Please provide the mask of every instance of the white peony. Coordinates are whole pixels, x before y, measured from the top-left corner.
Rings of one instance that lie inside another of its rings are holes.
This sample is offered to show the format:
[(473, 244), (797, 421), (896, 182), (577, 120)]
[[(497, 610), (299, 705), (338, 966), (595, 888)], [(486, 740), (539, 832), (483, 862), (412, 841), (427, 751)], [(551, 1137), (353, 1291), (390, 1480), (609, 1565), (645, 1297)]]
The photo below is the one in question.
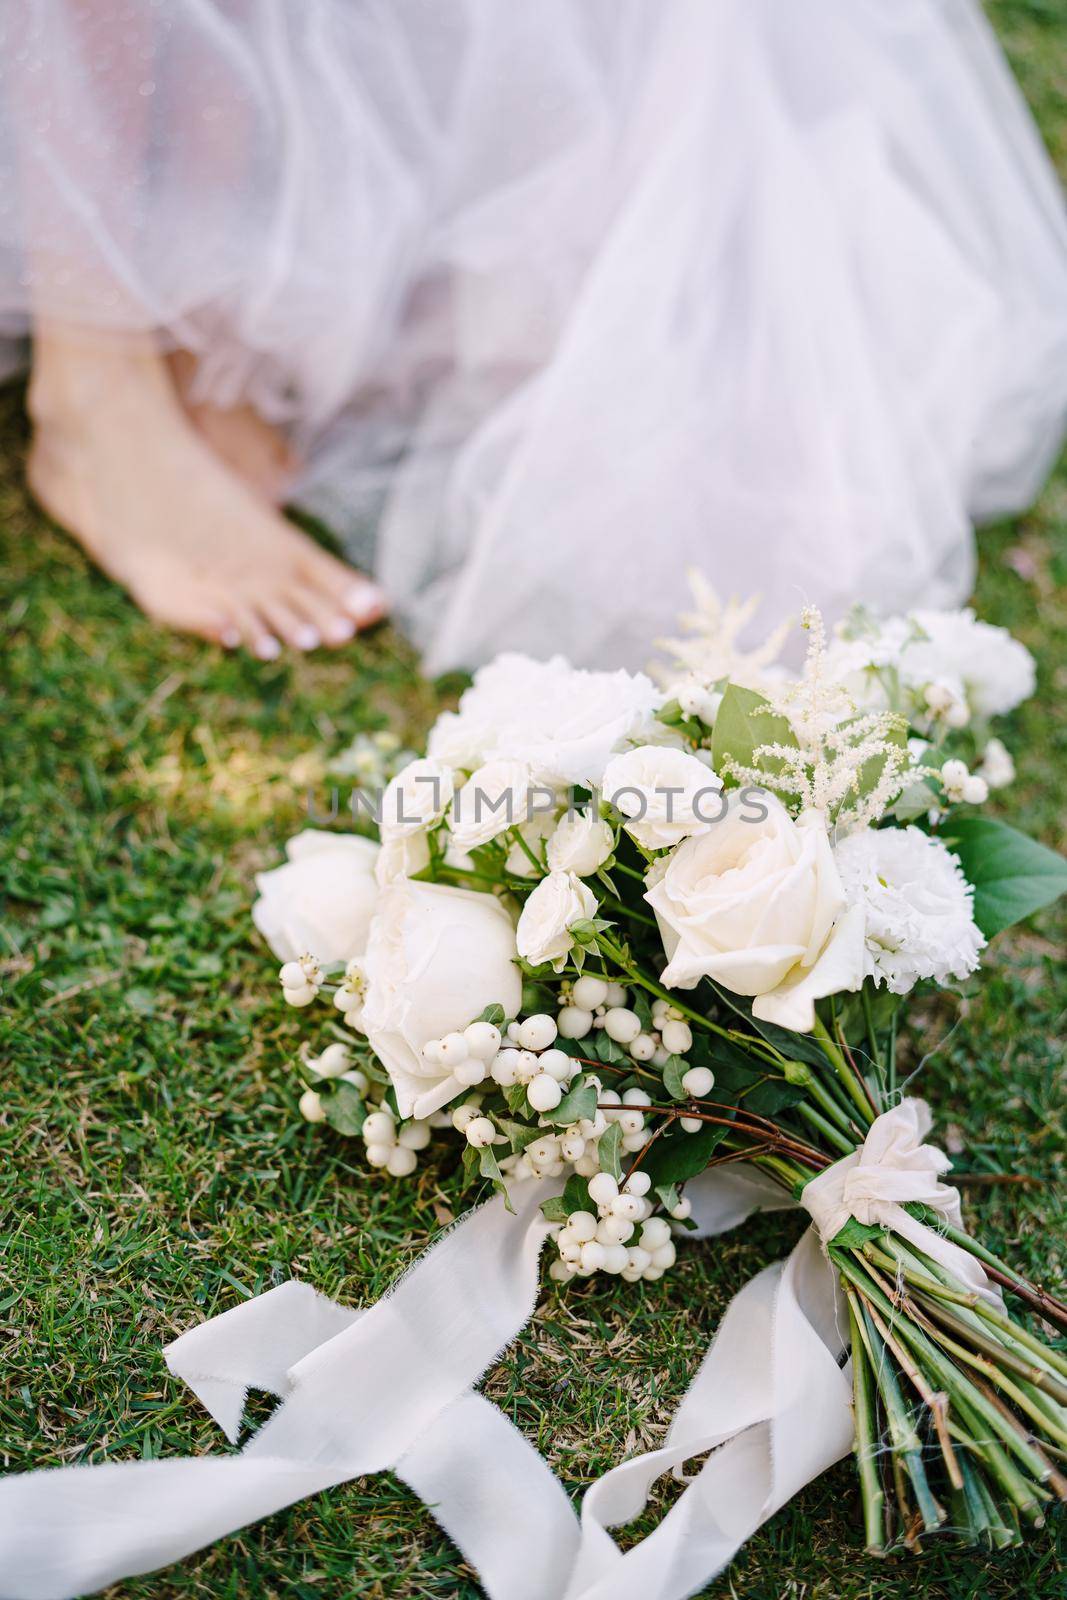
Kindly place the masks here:
[(360, 1025), (391, 1078), (402, 1118), (425, 1118), (465, 1089), (442, 1065), (429, 1063), (422, 1055), (423, 1045), (448, 1033), (462, 1030), (490, 1004), (500, 1003), (509, 1019), (517, 1016), (521, 1003), (521, 976), (516, 963), (515, 933), (510, 917), (495, 897), (439, 884), (398, 881), (382, 892), (362, 963), (366, 990)]
[(512, 826), (529, 822), (531, 810), (539, 802), (533, 793), (533, 778), (527, 762), (510, 759), (496, 759), (479, 766), (455, 794), (449, 824), (452, 841), (460, 850), (469, 851), (488, 842)]
[(1008, 712), (1035, 692), (1035, 662), (1030, 652), (1005, 629), (979, 620), (969, 608), (957, 611), (917, 610), (910, 615), (927, 637), (908, 645), (903, 664), (910, 682), (960, 683), (972, 714), (983, 718)]
[(323, 963), (346, 962), (363, 951), (379, 893), (374, 874), (379, 846), (368, 838), (308, 829), (291, 839), (286, 846), (287, 863), (256, 876), (259, 897), (252, 907), (253, 922), (281, 962), (296, 960), (304, 953), (312, 953)]
[(722, 785), (718, 776), (693, 755), (681, 750), (644, 745), (612, 758), (605, 771), (603, 782), (604, 798), (627, 819), (623, 825), (645, 850), (669, 849), (687, 837), (705, 831), (723, 816)]
[(620, 671), (600, 672), (575, 669), (561, 655), (544, 662), (507, 652), (480, 669), (461, 698), (458, 711), (443, 713), (431, 731), (428, 746), (432, 758), (465, 769), (498, 759), (526, 761), (536, 782), (555, 786), (599, 784), (609, 757), (617, 750), (639, 738), (651, 724), (662, 697), (647, 676)]
[(413, 835), (430, 827), (443, 816), (452, 799), (454, 783), (451, 768), (438, 760), (421, 758), (408, 763), (387, 785), (382, 797), (379, 830), (383, 841)]
[(863, 915), (848, 908), (822, 817), (809, 813), (796, 824), (776, 797), (762, 793), (758, 805), (733, 793), (725, 820), (685, 841), (653, 868), (645, 897), (656, 913), (669, 963), (661, 976), (668, 987), (691, 988), (706, 976), (734, 993), (754, 997), (753, 1015), (796, 1031), (809, 1031), (815, 1023), (814, 999), (860, 986), (863, 974)]
[(919, 980), (931, 978), (943, 984), (950, 978), (962, 979), (976, 968), (986, 940), (973, 920), (973, 892), (955, 856), (942, 842), (913, 827), (860, 831), (839, 843), (833, 854), (849, 902), (863, 911), (865, 922), (865, 972), (897, 994), (907, 993)]
[(594, 809), (570, 810), (559, 821), (547, 843), (546, 858), (552, 872), (570, 872), (581, 878), (591, 876), (608, 860), (614, 850), (615, 834), (610, 824), (599, 817)]
[(519, 919), (516, 935), (519, 954), (534, 965), (551, 963), (557, 971), (562, 970), (574, 942), (570, 930), (575, 924), (595, 917), (597, 909), (596, 895), (571, 871), (553, 871), (538, 884), (526, 901)]

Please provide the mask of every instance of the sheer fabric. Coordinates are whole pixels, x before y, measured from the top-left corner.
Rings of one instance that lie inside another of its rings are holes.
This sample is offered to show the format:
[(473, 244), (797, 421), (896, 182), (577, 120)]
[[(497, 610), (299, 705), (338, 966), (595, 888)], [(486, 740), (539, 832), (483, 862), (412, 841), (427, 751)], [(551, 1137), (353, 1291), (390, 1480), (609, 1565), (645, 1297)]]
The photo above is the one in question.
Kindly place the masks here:
[(890, 608), (958, 603), (972, 582), (972, 521), (1019, 509), (1035, 495), (1057, 449), (1067, 409), (1067, 231), (1056, 181), (997, 46), (970, 0), (396, 0), (23, 0), (0, 17), (0, 328), (12, 367), (34, 312), (97, 335), (149, 328), (200, 355), (199, 394), (225, 404), (249, 398), (292, 431), (309, 464), (298, 496), (371, 560), (435, 669), (476, 663), (501, 647), (565, 652), (580, 663), (639, 665), (684, 600), (684, 567), (697, 563), (724, 593), (763, 591), (769, 615), (815, 599), (835, 614), (860, 597)]

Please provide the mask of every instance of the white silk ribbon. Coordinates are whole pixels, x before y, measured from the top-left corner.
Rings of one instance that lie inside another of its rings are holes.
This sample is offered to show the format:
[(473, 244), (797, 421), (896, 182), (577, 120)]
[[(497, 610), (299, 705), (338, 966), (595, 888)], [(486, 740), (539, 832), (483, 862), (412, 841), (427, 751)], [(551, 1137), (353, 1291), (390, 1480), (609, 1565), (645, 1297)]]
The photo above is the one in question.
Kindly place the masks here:
[[(273, 1391), (283, 1402), (240, 1453), (48, 1470), (0, 1479), (0, 1600), (66, 1600), (166, 1565), (302, 1498), (364, 1474), (390, 1469), (419, 1495), (480, 1576), (489, 1600), (684, 1600), (723, 1569), (758, 1526), (852, 1445), (849, 1383), (836, 1278), (809, 1229), (789, 1258), (760, 1272), (735, 1297), (661, 1447), (624, 1462), (589, 1486), (579, 1521), (560, 1482), (512, 1423), (472, 1386), (530, 1319), (537, 1291), (539, 1254), (550, 1229), (539, 1210), (546, 1186), (533, 1180), (512, 1186), (513, 1216), (498, 1196), (464, 1218), (426, 1253), (386, 1296), (364, 1311), (341, 1307), (294, 1280), (184, 1333), (165, 1350), (169, 1368), (188, 1383), (233, 1443), (249, 1389)], [(688, 1185), (699, 1234), (719, 1234), (756, 1210), (792, 1205), (785, 1192), (754, 1173), (723, 1168)], [(623, 1554), (608, 1531), (641, 1513), (653, 1482), (668, 1470), (680, 1477), (695, 1456), (707, 1456), (653, 1532)], [(877, 1166), (875, 1145), (819, 1177), (828, 1227), (832, 1172), (849, 1186), (856, 1163)], [(938, 1235), (916, 1223), (925, 1250)], [(867, 1191), (863, 1204), (888, 1203)]]
[(800, 1198), (824, 1244), (836, 1236), (851, 1217), (863, 1224), (890, 1227), (956, 1275), (968, 1287), (995, 1304), (1001, 1298), (975, 1257), (938, 1232), (915, 1219), (903, 1208), (907, 1203), (921, 1202), (958, 1230), (963, 1225), (958, 1189), (939, 1180), (951, 1167), (951, 1160), (939, 1147), (923, 1142), (932, 1125), (932, 1116), (926, 1101), (909, 1097), (874, 1119), (862, 1147), (806, 1183)]

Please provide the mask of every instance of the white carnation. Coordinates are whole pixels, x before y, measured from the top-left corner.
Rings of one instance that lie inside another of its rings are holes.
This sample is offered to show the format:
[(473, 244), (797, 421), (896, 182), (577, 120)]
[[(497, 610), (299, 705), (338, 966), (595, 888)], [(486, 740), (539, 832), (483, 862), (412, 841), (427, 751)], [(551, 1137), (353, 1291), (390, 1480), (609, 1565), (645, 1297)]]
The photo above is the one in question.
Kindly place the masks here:
[(561, 655), (543, 662), (515, 653), (504, 653), (476, 672), (472, 687), (462, 695), (458, 711), (442, 713), (429, 736), (428, 753), (439, 761), (467, 769), (498, 759), (528, 762), (535, 782), (553, 786), (598, 785), (610, 755), (649, 733), (662, 696), (646, 676), (622, 671), (598, 672), (575, 669)]
[(915, 610), (911, 617), (927, 637), (908, 646), (905, 659), (908, 678), (913, 682), (960, 681), (971, 713), (983, 718), (1008, 712), (1035, 692), (1035, 662), (1030, 652), (1005, 629), (977, 619), (971, 609), (956, 611)]
[(904, 828), (866, 829), (843, 840), (834, 850), (835, 863), (850, 904), (862, 907), (866, 921), (866, 973), (895, 994), (906, 994), (919, 980), (932, 979), (943, 984), (951, 978), (962, 979), (976, 969), (985, 939), (973, 919), (973, 892), (955, 855), (940, 841), (912, 826)]

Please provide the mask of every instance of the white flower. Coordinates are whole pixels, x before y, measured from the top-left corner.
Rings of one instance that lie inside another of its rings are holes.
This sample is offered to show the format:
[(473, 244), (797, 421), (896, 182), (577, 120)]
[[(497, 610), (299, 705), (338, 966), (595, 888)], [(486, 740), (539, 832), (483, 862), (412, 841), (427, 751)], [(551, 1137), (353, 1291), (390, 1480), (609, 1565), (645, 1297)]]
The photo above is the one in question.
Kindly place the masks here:
[(574, 942), (570, 930), (574, 924), (593, 918), (597, 910), (596, 895), (571, 871), (554, 871), (541, 881), (527, 899), (519, 919), (516, 935), (518, 953), (535, 966), (550, 962), (558, 972), (562, 970)]
[(521, 1002), (521, 975), (515, 963), (516, 949), (512, 920), (494, 896), (437, 884), (398, 881), (382, 892), (363, 961), (366, 991), (360, 1026), (391, 1077), (402, 1119), (427, 1117), (465, 1089), (444, 1063), (427, 1060), (422, 1049), (430, 1042), (462, 1030), (488, 1006), (499, 1003), (509, 1018), (517, 1015)]
[(413, 832), (387, 837), (380, 848), (376, 864), (375, 873), (378, 884), (383, 888), (399, 879), (415, 876), (430, 864), (430, 846), (425, 832)]
[(898, 995), (908, 992), (918, 980), (932, 978), (942, 984), (951, 977), (961, 979), (977, 968), (980, 951), (987, 942), (973, 920), (973, 893), (955, 856), (942, 842), (913, 827), (860, 831), (839, 844), (833, 854), (849, 901), (864, 911), (866, 972)]
[(392, 779), (383, 793), (379, 829), (383, 842), (426, 830), (442, 817), (450, 804), (453, 793), (453, 777), (451, 768), (434, 759), (421, 758), (411, 762)]
[(912, 682), (948, 684), (958, 681), (973, 714), (983, 718), (1008, 712), (1032, 694), (1035, 687), (1035, 662), (1030, 652), (1005, 629), (979, 620), (969, 608), (958, 611), (915, 610), (910, 616), (926, 636), (909, 645), (903, 658), (907, 677)]
[(1014, 781), (1016, 773), (1013, 758), (1002, 742), (996, 738), (990, 738), (986, 744), (977, 773), (984, 780), (990, 789), (998, 789), (1008, 786)]
[(859, 986), (863, 974), (862, 915), (848, 910), (822, 817), (807, 813), (795, 824), (781, 803), (766, 793), (756, 803), (733, 793), (725, 820), (683, 843), (652, 869), (646, 899), (656, 912), (668, 960), (662, 982), (673, 988), (691, 988), (706, 976), (734, 993), (754, 997), (753, 1015), (797, 1031), (809, 1031), (814, 1024), (814, 999)]
[(607, 821), (599, 818), (592, 808), (568, 811), (559, 821), (547, 844), (546, 857), (549, 869), (554, 872), (570, 872), (581, 878), (593, 875), (612, 854), (615, 843), (615, 832)]
[[(528, 848), (539, 861), (543, 842), (554, 832), (556, 825), (555, 812), (539, 812), (530, 821), (519, 826), (517, 832)], [(510, 848), (505, 861), (506, 871), (510, 874), (523, 877), (540, 876), (544, 868), (535, 865), (527, 851), (516, 839)]]
[(253, 921), (275, 955), (283, 962), (295, 960), (310, 949), (325, 964), (346, 960), (362, 952), (378, 896), (374, 873), (379, 846), (365, 837), (305, 829), (286, 844), (287, 864), (256, 875), (259, 896), (252, 908)]
[(466, 769), (497, 759), (527, 761), (536, 782), (556, 787), (573, 784), (598, 785), (610, 755), (641, 735), (651, 723), (662, 697), (647, 676), (622, 672), (597, 672), (575, 669), (560, 655), (542, 663), (520, 654), (504, 653), (476, 672), (472, 687), (462, 695), (458, 712), (444, 712), (431, 731), (428, 748), (432, 757)]
[(455, 795), (449, 820), (451, 838), (458, 848), (467, 852), (486, 843), (512, 826), (528, 822), (535, 801), (532, 795), (533, 778), (529, 767), (523, 760), (496, 759), (478, 767)]
[(683, 751), (645, 745), (613, 758), (605, 770), (603, 785), (604, 798), (627, 819), (623, 825), (645, 850), (669, 849), (688, 836), (704, 832), (722, 816), (721, 779), (693, 755)]

